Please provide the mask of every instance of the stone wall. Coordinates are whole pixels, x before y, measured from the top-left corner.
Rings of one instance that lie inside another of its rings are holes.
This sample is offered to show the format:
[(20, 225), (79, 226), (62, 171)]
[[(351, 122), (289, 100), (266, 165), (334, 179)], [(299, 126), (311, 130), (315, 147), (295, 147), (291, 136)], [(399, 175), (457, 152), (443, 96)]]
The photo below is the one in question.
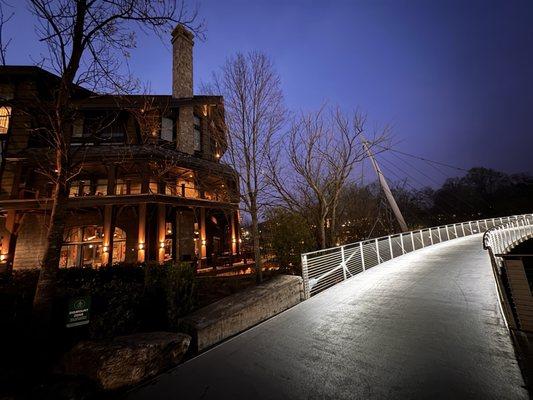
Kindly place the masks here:
[(193, 38), (193, 34), (181, 25), (177, 25), (172, 34), (172, 40), (173, 52), (172, 56), (173, 60), (173, 68), (172, 72), (173, 80), (172, 93), (173, 97), (178, 98), (193, 97), (193, 47), (194, 43)]
[(280, 275), (261, 285), (250, 288), (227, 297), (205, 307), (184, 318), (182, 322), (193, 337), (193, 345), (200, 351), (249, 328), (297, 304), (303, 299), (302, 280), (300, 276)]
[(185, 153), (193, 155), (194, 153), (194, 115), (192, 106), (183, 106), (179, 108), (178, 125), (177, 149)]
[(39, 267), (45, 249), (47, 232), (47, 225), (45, 215), (33, 214), (29, 213), (24, 216), (19, 230), (16, 244), (13, 268), (34, 268)]

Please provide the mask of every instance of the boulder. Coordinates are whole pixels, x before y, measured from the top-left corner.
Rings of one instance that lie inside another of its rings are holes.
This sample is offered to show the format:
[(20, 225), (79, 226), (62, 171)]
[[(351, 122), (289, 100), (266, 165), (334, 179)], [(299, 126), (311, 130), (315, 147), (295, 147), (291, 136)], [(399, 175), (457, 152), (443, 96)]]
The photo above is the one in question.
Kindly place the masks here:
[(70, 375), (84, 376), (96, 382), (102, 389), (111, 390), (136, 384), (165, 370), (178, 364), (188, 349), (191, 337), (185, 334), (168, 332), (150, 332), (117, 337), (109, 340), (95, 341), (84, 341), (77, 344), (64, 356), (61, 364), (60, 371), (65, 374)]
[(299, 303), (303, 298), (303, 291), (302, 278), (298, 276), (286, 275), (279, 275), (260, 285), (248, 288), (220, 300), (194, 312), (180, 320), (182, 328), (193, 336), (193, 345), (197, 351), (201, 351), (257, 324)]

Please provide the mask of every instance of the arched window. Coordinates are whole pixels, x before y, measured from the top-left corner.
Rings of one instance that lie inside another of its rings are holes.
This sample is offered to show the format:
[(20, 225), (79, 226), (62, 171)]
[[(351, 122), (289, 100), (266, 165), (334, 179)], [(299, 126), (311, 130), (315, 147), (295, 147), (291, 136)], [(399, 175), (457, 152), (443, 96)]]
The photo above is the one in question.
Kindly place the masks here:
[[(68, 230), (64, 236), (64, 242), (61, 251), (60, 267), (86, 267), (97, 268), (102, 266), (103, 244), (103, 226), (90, 225), (89, 226), (75, 227)], [(126, 232), (119, 228), (115, 228), (113, 240), (112, 262), (115, 263), (123, 262), (125, 258), (126, 246)]]

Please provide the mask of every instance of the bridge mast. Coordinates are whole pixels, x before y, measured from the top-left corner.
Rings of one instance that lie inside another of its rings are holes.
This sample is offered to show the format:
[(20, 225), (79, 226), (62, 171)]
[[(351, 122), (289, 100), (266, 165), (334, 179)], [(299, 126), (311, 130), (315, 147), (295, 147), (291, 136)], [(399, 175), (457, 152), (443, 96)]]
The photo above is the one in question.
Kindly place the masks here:
[(395, 200), (387, 182), (369, 146), (365, 138), (361, 134), (361, 141), (372, 163), (374, 169), (378, 177), (381, 186), (389, 203), (389, 204), (393, 211), (402, 231), (404, 232), (408, 231), (408, 228), (404, 218)]

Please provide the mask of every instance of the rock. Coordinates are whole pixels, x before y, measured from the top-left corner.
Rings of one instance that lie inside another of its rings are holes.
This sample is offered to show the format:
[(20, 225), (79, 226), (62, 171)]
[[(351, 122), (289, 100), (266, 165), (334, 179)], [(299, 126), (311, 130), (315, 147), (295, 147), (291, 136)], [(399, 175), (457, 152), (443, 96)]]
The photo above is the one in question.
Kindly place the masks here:
[(302, 278), (298, 276), (286, 275), (279, 275), (260, 285), (251, 287), (222, 299), (194, 312), (180, 320), (184, 330), (192, 334), (194, 338), (193, 343), (195, 350), (201, 351), (221, 341), (247, 329), (299, 303), (303, 298)]
[(150, 332), (117, 337), (111, 340), (93, 341), (83, 341), (74, 346), (63, 358), (60, 369), (63, 374), (71, 375), (84, 376), (96, 382), (102, 389), (111, 390), (136, 384), (165, 370), (179, 363), (189, 347), (191, 337), (182, 333), (162, 332)]

